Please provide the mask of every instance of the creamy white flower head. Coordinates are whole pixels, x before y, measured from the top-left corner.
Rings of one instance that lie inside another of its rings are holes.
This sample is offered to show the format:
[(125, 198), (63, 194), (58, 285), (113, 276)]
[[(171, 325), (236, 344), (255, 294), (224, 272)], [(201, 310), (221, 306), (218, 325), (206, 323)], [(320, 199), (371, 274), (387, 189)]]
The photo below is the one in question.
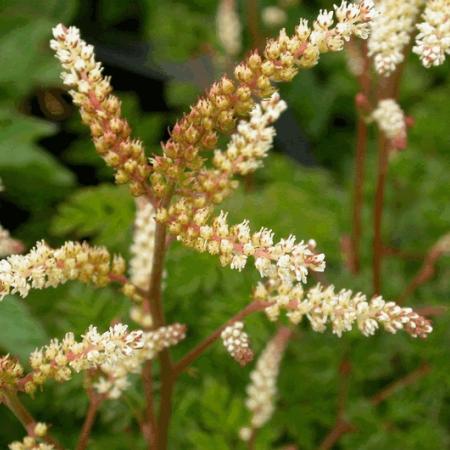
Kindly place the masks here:
[(156, 224), (155, 219), (155, 210), (150, 201), (144, 197), (140, 197), (136, 199), (136, 213), (134, 227), (133, 241), (130, 249), (131, 257), (129, 266), (130, 276), (130, 281), (136, 286), (144, 290), (148, 289), (150, 281), (150, 277), (152, 269), (155, 233)]
[(241, 50), (242, 45), (241, 40), (241, 23), (236, 8), (235, 0), (220, 0), (219, 6), (217, 11), (216, 20), (216, 26), (217, 36), (221, 45), (227, 54), (233, 56), (237, 55)]
[(104, 247), (92, 247), (85, 243), (67, 242), (61, 247), (57, 249), (50, 248), (44, 241), (40, 241), (27, 255), (11, 255), (6, 259), (0, 261), (0, 301), (8, 294), (19, 293), (22, 297), (26, 297), (31, 289), (41, 289), (49, 287), (55, 287), (70, 280), (77, 280), (99, 286), (103, 286), (109, 283), (111, 274), (123, 274), (126, 265), (121, 257), (112, 257)]
[(277, 6), (268, 6), (262, 9), (262, 20), (266, 26), (273, 27), (279, 27), (284, 24), (287, 20), (287, 13), (281, 8)]
[(278, 93), (274, 93), (269, 99), (263, 101), (252, 109), (249, 120), (244, 120), (239, 123), (237, 128), (237, 132), (232, 135), (226, 151), (222, 152), (218, 150), (215, 152), (213, 162), (214, 166), (223, 171), (235, 174), (245, 175), (261, 167), (263, 160), (272, 146), (275, 134), (275, 130), (272, 125), (287, 107), (286, 103), (281, 99)]
[(421, 6), (422, 6), (425, 0), (381, 0), (377, 3), (377, 7), (379, 14), (371, 21), (371, 32), (368, 43), (369, 56), (373, 57), (375, 69), (379, 73), (385, 76), (389, 76), (404, 59), (403, 51), (410, 41), (410, 37)]
[(446, 55), (450, 54), (450, 0), (429, 0), (426, 5), (424, 12), (422, 16), (422, 21), (417, 25), (418, 33), (413, 51), (418, 54), (423, 65), (427, 68), (440, 65), (445, 61)]
[[(430, 322), (416, 313), (410, 308), (403, 308), (392, 302), (387, 302), (381, 297), (376, 297), (367, 302), (366, 296), (360, 293), (353, 294), (351, 290), (343, 290), (336, 292), (333, 284), (325, 288), (319, 284), (308, 290), (306, 297), (300, 291), (287, 293), (289, 299), (288, 308), (290, 312), (286, 313), (292, 322), (299, 323), (304, 317), (308, 319), (314, 331), (324, 332), (330, 324), (333, 333), (340, 337), (345, 332), (351, 331), (354, 324), (366, 336), (373, 335), (380, 325), (391, 334), (403, 329), (411, 336), (425, 338), (432, 330)], [(259, 295), (267, 297), (267, 293), (260, 290)]]
[(118, 399), (130, 384), (128, 375), (138, 373), (142, 370), (142, 366), (144, 362), (152, 359), (161, 351), (180, 342), (185, 336), (186, 326), (179, 324), (173, 324), (151, 331), (141, 333), (141, 345), (139, 348), (116, 361), (108, 360), (97, 367), (100, 375), (94, 386), (98, 393), (102, 394), (111, 399)]
[(250, 383), (247, 387), (247, 394), (246, 405), (251, 414), (250, 425), (240, 430), (240, 437), (245, 441), (249, 440), (254, 430), (260, 428), (271, 419), (274, 409), (275, 399), (277, 391), (276, 387), (276, 383), (282, 358), (291, 333), (289, 329), (282, 327), (268, 343), (258, 359), (255, 368), (250, 375)]
[(253, 358), (253, 352), (250, 346), (249, 338), (247, 334), (244, 330), (244, 325), (242, 321), (237, 321), (223, 329), (221, 334), (221, 338), (224, 346), (228, 352), (239, 364), (243, 366), (249, 363)]
[(403, 148), (406, 144), (406, 135), (407, 137), (405, 116), (399, 104), (393, 99), (384, 99), (378, 102), (378, 105), (372, 113), (372, 118), (377, 124), (380, 129), (391, 142), (393, 143), (396, 148)]

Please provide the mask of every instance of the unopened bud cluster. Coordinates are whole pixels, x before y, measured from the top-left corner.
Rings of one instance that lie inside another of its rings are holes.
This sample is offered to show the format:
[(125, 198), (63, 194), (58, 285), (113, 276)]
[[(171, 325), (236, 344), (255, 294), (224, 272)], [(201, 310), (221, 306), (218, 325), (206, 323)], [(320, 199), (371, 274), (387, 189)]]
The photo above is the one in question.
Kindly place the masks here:
[(215, 150), (212, 162), (213, 168), (201, 168), (194, 177), (190, 177), (181, 182), (178, 192), (183, 195), (183, 201), (192, 203), (194, 211), (210, 204), (219, 204), (238, 186), (238, 182), (233, 178), (237, 175), (247, 175), (262, 166), (262, 161), (266, 156), (272, 145), (275, 134), (275, 129), (272, 125), (286, 108), (286, 104), (276, 92), (271, 97), (254, 106), (250, 114), (249, 120), (241, 120), (236, 130), (232, 135), (225, 151)]
[(128, 358), (134, 351), (143, 348), (142, 331), (128, 331), (127, 325), (116, 324), (107, 331), (101, 334), (97, 331), (97, 327), (91, 326), (79, 342), (75, 340), (74, 333), (67, 333), (61, 341), (54, 339), (46, 346), (40, 349), (36, 349), (30, 356), (30, 364), (32, 371), (20, 380), (21, 389), (28, 393), (32, 393), (49, 378), (61, 382), (69, 380), (72, 375), (72, 371), (77, 372), (90, 369), (96, 369), (104, 365), (110, 365), (119, 364), (121, 360)]
[(320, 53), (330, 51), (339, 51), (352, 36), (367, 38), (369, 29), (368, 23), (374, 15), (373, 2), (369, 0), (364, 0), (358, 4), (343, 2), (332, 11), (322, 11), (310, 28), (306, 20), (301, 20), (294, 33), (290, 38), (283, 29), (277, 38), (268, 41), (262, 56), (256, 51), (249, 55), (247, 59), (235, 68), (233, 80), (227, 77), (214, 84), (204, 98), (200, 99), (182, 119), (173, 128), (170, 139), (163, 147), (163, 155), (155, 157), (153, 162), (154, 172), (151, 177), (153, 189), (158, 196), (163, 197), (167, 194), (173, 185), (186, 177), (185, 171), (197, 172), (204, 162), (199, 153), (201, 149), (212, 150), (216, 148), (218, 136), (217, 132), (229, 133), (235, 128), (237, 116), (247, 116), (253, 107), (256, 98), (266, 98), (276, 90), (272, 82), (290, 82), (300, 68), (311, 68), (318, 62)]
[(406, 147), (407, 136), (405, 116), (403, 111), (397, 102), (393, 99), (382, 99), (378, 104), (372, 113), (371, 117), (377, 124), (379, 128), (389, 140), (394, 148), (402, 149)]
[(19, 384), (20, 380), (23, 375), (24, 371), (23, 367), (17, 359), (9, 355), (0, 356), (0, 393), (4, 389), (11, 389), (15, 390)]
[(241, 438), (246, 441), (250, 439), (253, 430), (260, 428), (272, 417), (275, 407), (275, 399), (277, 392), (276, 384), (282, 358), (291, 333), (287, 328), (281, 328), (273, 338), (269, 342), (261, 354), (256, 364), (256, 368), (251, 372), (250, 377), (251, 381), (247, 388), (247, 396), (246, 405), (251, 413), (250, 425), (241, 429), (240, 434)]
[(78, 29), (74, 27), (67, 28), (60, 23), (53, 30), (54, 40), (51, 41), (51, 47), (65, 70), (62, 74), (63, 83), (71, 88), (70, 93), (75, 104), (79, 107), (83, 122), (90, 127), (96, 150), (103, 158), (107, 164), (116, 170), (115, 178), (117, 183), (129, 183), (132, 194), (137, 196), (146, 192), (147, 179), (150, 173), (150, 168), (141, 142), (130, 138), (131, 130), (126, 120), (121, 117), (121, 105), (119, 99), (111, 94), (112, 90), (109, 78), (103, 76), (101, 64), (95, 61), (94, 48), (82, 40)]
[(253, 352), (250, 346), (249, 338), (247, 334), (244, 330), (244, 325), (242, 321), (237, 321), (223, 329), (221, 336), (224, 346), (228, 352), (241, 366), (245, 366), (247, 364), (253, 359)]
[(110, 275), (122, 275), (125, 270), (125, 261), (119, 256), (112, 257), (105, 247), (91, 247), (87, 243), (67, 242), (61, 247), (57, 249), (50, 248), (44, 241), (40, 241), (27, 255), (13, 255), (0, 261), (0, 301), (8, 294), (19, 293), (22, 297), (26, 297), (31, 289), (41, 289), (49, 287), (55, 287), (70, 280), (78, 280), (85, 283), (91, 283), (97, 286), (104, 286), (110, 282)]
[[(395, 333), (400, 330), (404, 330), (413, 337), (425, 338), (432, 330), (430, 322), (415, 312), (411, 308), (398, 306), (395, 302), (387, 302), (380, 296), (375, 297), (368, 301), (365, 295), (359, 293), (353, 294), (351, 290), (343, 290), (336, 292), (333, 284), (325, 288), (319, 284), (309, 289), (305, 297), (302, 289), (297, 286), (290, 292), (285, 292), (284, 308), (288, 311), (287, 315), (293, 324), (298, 324), (304, 317), (308, 319), (314, 331), (323, 332), (330, 326), (333, 333), (340, 337), (345, 332), (351, 331), (355, 324), (364, 336), (372, 336), (380, 326), (390, 333)], [(266, 301), (274, 301), (269, 287), (261, 285), (256, 289), (255, 298)], [(272, 311), (270, 306), (268, 312), (270, 318)], [(280, 307), (280, 302), (275, 306)]]
[(129, 387), (130, 383), (128, 378), (129, 374), (138, 373), (142, 370), (142, 366), (145, 361), (151, 360), (161, 351), (176, 344), (185, 338), (186, 326), (177, 323), (171, 325), (159, 328), (153, 331), (143, 332), (141, 339), (142, 346), (118, 361), (107, 361), (99, 366), (99, 370), (100, 376), (93, 385), (97, 392), (111, 399), (119, 398), (125, 390)]
[(450, 0), (428, 0), (422, 17), (422, 21), (417, 25), (418, 33), (413, 51), (419, 55), (423, 65), (427, 68), (440, 65), (445, 61), (446, 55), (450, 55)]
[(4, 228), (0, 224), (0, 258), (13, 254), (21, 253), (23, 251), (24, 247), (22, 243), (16, 239), (12, 238), (8, 230)]
[(410, 40), (414, 27), (415, 22), (419, 14), (420, 8), (424, 4), (424, 0), (379, 0), (377, 3), (377, 9), (379, 13), (371, 23), (371, 32), (368, 44), (369, 56), (373, 56), (375, 70), (379, 73), (385, 76), (389, 76), (404, 59), (404, 50)]
[(29, 431), (30, 434), (21, 441), (16, 441), (8, 445), (10, 450), (53, 450), (56, 448), (51, 444), (47, 443), (44, 439), (47, 433), (48, 428), (46, 424), (41, 422), (39, 422), (34, 425), (34, 429)]

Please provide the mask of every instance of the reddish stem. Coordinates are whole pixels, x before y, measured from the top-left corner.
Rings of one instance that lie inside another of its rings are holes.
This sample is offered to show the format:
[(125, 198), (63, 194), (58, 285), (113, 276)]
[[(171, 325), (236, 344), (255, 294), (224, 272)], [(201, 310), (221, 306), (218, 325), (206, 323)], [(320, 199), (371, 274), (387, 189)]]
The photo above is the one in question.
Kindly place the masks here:
[(99, 407), (103, 400), (103, 396), (98, 395), (91, 390), (88, 394), (89, 396), (89, 404), (84, 423), (82, 427), (77, 445), (75, 450), (84, 450), (87, 448), (91, 431), (97, 415)]
[(371, 403), (376, 406), (380, 404), (399, 390), (415, 382), (427, 374), (431, 370), (429, 365), (426, 363), (422, 363), (419, 367), (412, 372), (401, 378), (393, 382), (381, 390), (370, 399)]
[[(154, 320), (154, 326), (157, 328), (165, 325), (164, 311), (162, 305), (162, 297), (161, 286), (166, 248), (166, 225), (157, 222), (155, 233), (155, 245), (154, 249), (152, 270), (148, 297), (149, 307)], [(168, 430), (172, 408), (173, 381), (174, 381), (171, 358), (167, 349), (159, 353), (161, 387), (160, 400), (160, 407), (156, 437), (156, 443), (155, 447), (159, 450), (167, 450), (168, 441)], [(170, 193), (165, 200), (164, 204), (168, 204), (170, 197)], [(148, 404), (147, 409), (154, 407)], [(148, 373), (142, 375), (148, 377)], [(152, 426), (149, 421), (148, 426)]]
[(364, 61), (363, 71), (358, 80), (361, 89), (361, 93), (357, 95), (357, 100), (362, 99), (364, 104), (357, 104), (358, 112), (357, 132), (355, 162), (355, 175), (353, 199), (352, 214), (352, 226), (351, 243), (350, 268), (353, 273), (358, 273), (360, 269), (360, 246), (362, 231), (362, 220), (363, 194), (365, 174), (365, 168), (364, 166), (366, 157), (368, 140), (368, 127), (364, 116), (368, 111), (365, 110), (370, 107), (369, 97), (371, 88), (370, 65), (370, 60), (367, 53), (367, 43), (362, 43), (361, 55)]
[(380, 133), (379, 137), (378, 154), (378, 171), (375, 196), (373, 226), (374, 230), (373, 247), (373, 263), (372, 267), (373, 273), (373, 286), (374, 294), (381, 294), (381, 276), (383, 252), (382, 229), (382, 220), (386, 181), (388, 168), (388, 162), (389, 144), (384, 134)]
[(403, 303), (406, 299), (408, 297), (415, 292), (418, 287), (424, 284), (432, 278), (435, 272), (435, 266), (438, 260), (442, 255), (446, 251), (441, 244), (441, 239), (436, 244), (434, 244), (424, 257), (423, 262), (418, 272), (404, 290), (399, 298), (398, 303)]
[(244, 318), (252, 313), (262, 311), (273, 304), (272, 302), (267, 302), (255, 300), (225, 323), (218, 328), (195, 347), (174, 365), (174, 374), (176, 378), (193, 362), (219, 338), (222, 331), (229, 325)]
[(147, 361), (142, 372), (142, 378), (146, 403), (146, 415), (145, 419), (143, 423), (143, 428), (144, 434), (148, 442), (149, 446), (149, 450), (154, 449), (157, 441), (157, 423), (154, 408), (153, 382), (152, 373), (152, 361)]
[(247, 0), (247, 12), (248, 29), (249, 29), (252, 41), (252, 48), (256, 49), (261, 47), (264, 42), (264, 38), (261, 33), (260, 29), (259, 16), (259, 0)]
[(367, 148), (368, 129), (367, 124), (364, 118), (361, 115), (358, 119), (357, 128), (357, 139), (355, 161), (355, 176), (353, 200), (352, 223), (352, 230), (351, 241), (352, 245), (351, 249), (350, 268), (353, 273), (358, 273), (360, 270), (360, 244), (362, 232), (362, 219), (361, 219), (363, 203), (363, 193), (365, 173), (364, 166), (366, 156)]
[[(32, 436), (34, 435), (34, 431), (37, 424), (36, 420), (33, 417), (20, 400), (16, 393), (4, 389), (1, 393), (0, 399), (11, 411), (15, 416), (21, 423), (29, 435)], [(53, 437), (47, 433), (42, 439), (49, 444), (54, 446), (53, 447), (58, 450), (63, 450), (63, 446)]]
[(332, 448), (336, 444), (343, 434), (356, 431), (356, 428), (350, 423), (344, 419), (349, 390), (351, 366), (349, 361), (345, 358), (343, 358), (340, 365), (339, 370), (340, 378), (338, 398), (338, 404), (335, 424), (319, 446), (319, 450), (327, 450)]

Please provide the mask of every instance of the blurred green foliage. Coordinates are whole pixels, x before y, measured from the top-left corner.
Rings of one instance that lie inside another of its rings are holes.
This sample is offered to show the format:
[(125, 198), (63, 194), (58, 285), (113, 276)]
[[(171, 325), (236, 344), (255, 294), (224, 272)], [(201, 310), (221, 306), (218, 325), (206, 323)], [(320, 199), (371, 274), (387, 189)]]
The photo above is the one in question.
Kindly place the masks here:
[[(66, 101), (58, 80), (59, 68), (48, 47), (51, 27), (61, 21), (78, 24), (84, 30), (84, 20), (96, 3), (92, 20), (99, 32), (95, 39), (111, 42), (120, 37), (151, 44), (154, 52), (147, 64), (185, 62), (204, 54), (221, 53), (214, 29), (216, 3), (208, 0), (114, 1), (85, 2), (74, 0), (3, 0), (0, 7), (0, 174), (6, 189), (1, 195), (2, 211), (0, 221), (29, 247), (41, 237), (56, 245), (66, 239), (84, 239), (128, 256), (134, 211), (133, 201), (124, 189), (112, 185), (110, 170), (104, 167), (75, 111)], [(427, 341), (415, 341), (404, 335), (380, 335), (368, 340), (355, 332), (338, 339), (329, 333), (316, 334), (304, 326), (289, 346), (280, 375), (278, 408), (271, 422), (258, 434), (255, 449), (279, 448), (294, 443), (301, 449), (315, 449), (334, 424), (337, 405), (340, 360), (347, 358), (351, 364), (349, 398), (345, 416), (357, 430), (343, 436), (337, 449), (439, 450), (450, 447), (450, 322), (448, 313), (435, 319), (435, 330)], [(355, 112), (352, 102), (358, 86), (347, 71), (343, 55), (325, 55), (315, 70), (301, 73), (292, 84), (281, 87), (282, 94), (308, 140), (319, 166), (305, 169), (281, 154), (271, 155), (264, 169), (256, 174), (251, 189), (240, 189), (225, 205), (234, 220), (250, 219), (255, 228), (263, 225), (273, 228), (279, 236), (292, 233), (306, 239), (313, 237), (328, 257), (327, 280), (341, 287), (360, 289), (370, 294), (371, 226), (376, 160), (374, 139), (370, 143), (365, 190), (363, 257), (363, 270), (357, 278), (345, 269), (339, 241), (350, 229)], [(421, 255), (450, 227), (448, 176), (450, 141), (448, 136), (450, 81), (448, 65), (426, 72), (412, 56), (403, 83), (401, 103), (416, 122), (411, 130), (408, 148), (391, 160), (384, 218), (384, 236), (389, 246), (419, 255), (418, 259), (385, 258), (383, 294), (395, 300), (419, 268)], [(243, 403), (250, 367), (242, 369), (232, 361), (217, 344), (182, 377), (176, 390), (171, 449), (217, 449), (244, 448), (238, 437), (238, 430), (249, 418)], [(117, 291), (70, 284), (58, 288), (33, 292), (25, 301), (12, 297), (0, 304), (0, 350), (16, 354), (23, 362), (31, 349), (71, 330), (80, 335), (91, 323), (105, 329), (112, 320), (127, 320), (128, 302)], [(247, 303), (257, 276), (250, 270), (242, 274), (220, 268), (214, 257), (192, 253), (175, 242), (169, 251), (164, 302), (168, 319), (188, 324), (188, 338), (172, 351), (176, 358)], [(163, 86), (167, 111), (144, 112), (136, 95), (118, 91), (135, 134), (145, 141), (149, 155), (157, 149), (165, 127), (181, 114), (204, 86), (169, 78)], [(53, 424), (53, 431), (69, 448), (74, 446), (87, 403), (80, 376), (65, 385), (49, 384), (28, 405), (38, 419)], [(89, 448), (145, 448), (134, 417), (143, 406), (138, 376), (122, 400), (105, 402)], [(417, 306), (447, 304), (450, 273), (447, 256), (439, 261), (434, 278), (415, 292), (408, 302)], [(368, 399), (388, 384), (417, 368), (425, 360), (432, 371), (375, 408)], [(248, 318), (248, 330), (258, 352), (276, 329), (263, 316)], [(0, 447), (24, 434), (8, 411), (0, 409)], [(287, 27), (291, 29), (300, 16), (310, 17), (321, 7), (330, 7), (330, 2), (318, 1), (289, 6)], [(243, 22), (245, 48), (250, 48), (251, 38), (247, 31), (245, 1), (237, 2)], [(123, 28), (138, 13), (140, 25)]]

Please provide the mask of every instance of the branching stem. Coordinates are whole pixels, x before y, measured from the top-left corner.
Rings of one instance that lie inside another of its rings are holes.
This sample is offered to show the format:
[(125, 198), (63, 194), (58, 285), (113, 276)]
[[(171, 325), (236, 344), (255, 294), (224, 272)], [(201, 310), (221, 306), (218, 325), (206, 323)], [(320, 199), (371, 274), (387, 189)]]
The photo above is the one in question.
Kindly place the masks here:
[(266, 308), (272, 305), (272, 302), (267, 302), (255, 300), (225, 323), (218, 328), (195, 347), (174, 365), (174, 373), (176, 378), (178, 376), (189, 366), (207, 350), (220, 336), (225, 327), (233, 323), (242, 319), (255, 312), (263, 311)]
[[(21, 423), (29, 435), (32, 436), (34, 435), (34, 431), (37, 423), (31, 414), (23, 404), (15, 392), (5, 390), (1, 392), (2, 397), (0, 398), (16, 417)], [(53, 437), (47, 433), (42, 439), (46, 441), (49, 444), (53, 445), (55, 449), (59, 450), (63, 450), (63, 446)]]

